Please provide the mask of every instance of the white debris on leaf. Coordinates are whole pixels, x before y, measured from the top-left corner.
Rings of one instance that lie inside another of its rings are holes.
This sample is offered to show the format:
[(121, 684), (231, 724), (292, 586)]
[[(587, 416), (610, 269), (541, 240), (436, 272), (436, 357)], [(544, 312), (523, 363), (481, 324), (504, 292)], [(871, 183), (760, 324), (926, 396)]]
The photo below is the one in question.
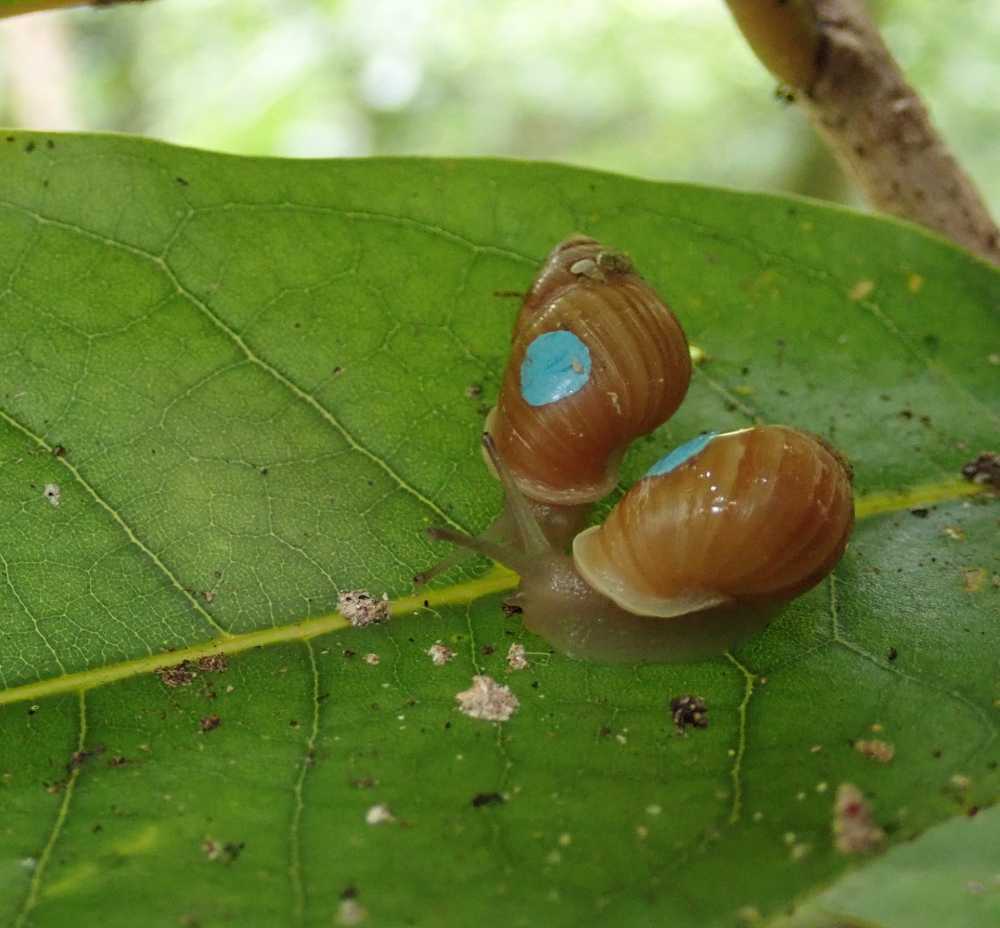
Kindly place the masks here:
[(834, 843), (838, 851), (849, 854), (855, 854), (867, 851), (881, 843), (885, 836), (884, 832), (872, 823), (870, 816), (870, 808), (861, 791), (852, 784), (847, 783), (839, 785), (834, 808), (833, 826)]
[(471, 689), (455, 694), (460, 710), (470, 717), (490, 721), (507, 721), (519, 706), (519, 701), (507, 686), (497, 684), (491, 677), (483, 675), (474, 675)]
[(367, 910), (353, 899), (349, 898), (342, 900), (339, 904), (335, 921), (337, 925), (346, 926), (354, 926), (358, 925), (366, 919), (368, 914)]
[(368, 825), (377, 825), (385, 823), (391, 823), (395, 820), (388, 806), (382, 802), (369, 808), (365, 816), (365, 820)]
[(512, 670), (519, 670), (524, 669), (530, 666), (526, 658), (526, 653), (523, 645), (514, 643), (510, 647), (507, 656), (508, 663)]
[(61, 503), (61, 490), (59, 485), (54, 483), (48, 483), (44, 489), (44, 495), (53, 506), (59, 506)]
[(380, 662), (380, 655), (373, 653), (369, 653), (364, 656), (364, 660), (371, 665), (378, 665)]
[(352, 626), (361, 627), (387, 621), (391, 618), (387, 594), (383, 593), (382, 598), (378, 600), (365, 590), (354, 590), (341, 593), (338, 597), (338, 611)]
[(440, 643), (436, 643), (428, 649), (428, 653), (434, 665), (441, 666), (453, 659), (455, 655), (452, 649)]
[(881, 763), (887, 763), (893, 759), (895, 752), (894, 746), (876, 738), (875, 740), (859, 740), (854, 742), (854, 748), (858, 752)]

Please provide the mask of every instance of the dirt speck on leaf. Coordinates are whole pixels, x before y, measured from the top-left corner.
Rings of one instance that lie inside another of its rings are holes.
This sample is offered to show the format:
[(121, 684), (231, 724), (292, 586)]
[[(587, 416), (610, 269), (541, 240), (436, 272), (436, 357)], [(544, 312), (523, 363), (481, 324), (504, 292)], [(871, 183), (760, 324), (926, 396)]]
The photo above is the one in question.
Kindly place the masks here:
[(961, 570), (963, 577), (963, 591), (970, 593), (976, 593), (981, 592), (985, 584), (988, 575), (986, 570), (982, 568), (977, 567), (973, 568), (962, 568)]
[(849, 294), (849, 298), (853, 300), (859, 300), (869, 295), (875, 289), (875, 282), (868, 280), (862, 280), (856, 284)]
[(689, 354), (692, 364), (698, 365), (708, 360), (708, 354), (701, 346), (693, 345), (689, 345)]
[(670, 706), (673, 722), (679, 734), (685, 734), (687, 725), (698, 728), (708, 728), (708, 721), (704, 714), (709, 710), (704, 699), (691, 695), (681, 695), (671, 700)]
[(165, 666), (156, 668), (154, 672), (159, 675), (163, 683), (172, 688), (190, 685), (193, 681), (195, 675), (191, 672), (192, 664), (186, 660), (177, 665), (170, 667)]
[(453, 659), (455, 655), (453, 650), (439, 642), (431, 646), (427, 652), (431, 659), (433, 664), (441, 666), (447, 663)]
[(228, 668), (224, 653), (219, 653), (205, 656), (199, 659), (197, 663), (197, 669), (203, 673), (214, 672), (221, 673), (226, 671)]
[(491, 677), (484, 675), (474, 675), (471, 689), (456, 694), (456, 699), (462, 712), (472, 718), (490, 721), (508, 721), (519, 706), (519, 701), (507, 686), (497, 684)]
[(872, 740), (858, 740), (854, 742), (853, 747), (858, 753), (882, 763), (887, 763), (892, 760), (895, 754), (895, 747), (882, 740), (874, 739)]
[(93, 749), (87, 750), (81, 750), (74, 752), (66, 766), (67, 773), (72, 774), (74, 768), (79, 768), (90, 757), (96, 754), (103, 754), (105, 750), (104, 745), (99, 745)]
[(988, 485), (1000, 490), (1000, 454), (992, 452), (982, 452), (975, 460), (965, 465), (962, 469), (963, 476), (975, 484)]
[(205, 733), (211, 731), (219, 727), (221, 723), (220, 718), (216, 715), (208, 715), (200, 720), (199, 725), (201, 733)]
[(504, 617), (509, 618), (515, 615), (523, 612), (523, 608), (518, 603), (514, 602), (512, 598), (508, 598), (502, 602), (501, 607)]
[(61, 503), (61, 490), (59, 485), (54, 483), (45, 484), (44, 495), (53, 506), (59, 506)]
[(509, 665), (512, 670), (521, 670), (531, 666), (526, 658), (526, 653), (523, 645), (514, 643), (510, 646), (507, 656), (507, 660)]
[(844, 783), (839, 786), (834, 806), (832, 828), (835, 846), (838, 851), (847, 854), (863, 853), (879, 845), (885, 838), (884, 832), (871, 821), (869, 805), (860, 790), (852, 784)]
[(348, 898), (340, 901), (335, 919), (335, 923), (339, 926), (344, 926), (347, 928), (361, 924), (368, 917), (368, 912), (354, 898)]
[(480, 793), (475, 795), (471, 801), (472, 806), (477, 808), (487, 805), (491, 805), (502, 804), (505, 800), (502, 794), (498, 792), (493, 792), (489, 793)]
[(365, 590), (354, 590), (341, 593), (338, 597), (338, 610), (351, 625), (357, 627), (362, 627), (386, 621), (391, 618), (387, 594), (383, 594), (382, 599), (377, 599)]
[(207, 837), (202, 843), (201, 848), (203, 852), (210, 861), (223, 863), (228, 865), (235, 861), (245, 846), (243, 842), (223, 842)]
[(395, 819), (386, 803), (379, 803), (369, 808), (366, 813), (365, 820), (368, 825), (377, 825), (394, 822)]

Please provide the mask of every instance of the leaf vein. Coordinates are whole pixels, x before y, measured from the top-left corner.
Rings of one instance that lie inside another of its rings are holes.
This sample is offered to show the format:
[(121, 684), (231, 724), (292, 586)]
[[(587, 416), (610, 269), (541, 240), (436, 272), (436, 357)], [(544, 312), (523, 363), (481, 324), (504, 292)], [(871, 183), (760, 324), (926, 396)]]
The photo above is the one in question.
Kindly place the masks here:
[[(273, 365), (256, 353), (244, 339), (218, 316), (202, 301), (184, 287), (167, 262), (158, 256), (131, 245), (107, 237), (78, 226), (49, 218), (30, 210), (7, 203), (0, 203), (4, 207), (21, 211), (41, 224), (63, 229), (143, 258), (159, 268), (176, 290), (177, 294), (185, 298), (243, 352), (246, 358), (274, 379), (301, 401), (310, 407), (339, 434), (353, 451), (368, 459), (374, 465), (385, 472), (400, 488), (412, 495), (451, 527), (459, 529), (464, 528), (450, 518), (445, 511), (425, 495), (408, 483), (377, 455), (359, 442), (343, 424), (311, 394), (301, 388)], [(480, 246), (484, 253), (498, 250)], [(362, 218), (368, 218), (366, 214), (356, 214)]]
[[(187, 600), (199, 616), (224, 637), (230, 637), (231, 633), (218, 624), (214, 619), (197, 601), (193, 593), (186, 589), (180, 581), (155, 552), (140, 539), (116, 509), (109, 504), (84, 477), (77, 467), (64, 456), (59, 456), (55, 459), (72, 475), (75, 480), (96, 503), (103, 509), (125, 534), (129, 540), (133, 544), (149, 558), (169, 581)], [(54, 450), (47, 442), (1, 409), (0, 418), (19, 431), (51, 455)]]
[[(67, 818), (75, 787), (82, 768), (80, 764), (74, 764), (71, 769), (57, 816), (34, 870), (28, 892), (13, 924), (13, 928), (23, 928), (27, 919), (37, 904), (41, 885), (52, 853), (58, 841)], [(77, 752), (84, 751), (87, 733), (87, 723), (85, 694), (82, 690), (78, 695), (79, 713), (79, 734)]]
[(319, 728), (320, 694), (319, 673), (314, 649), (310, 639), (304, 641), (309, 657), (313, 686), (312, 702), (313, 708), (311, 727), (306, 747), (306, 753), (301, 762), (299, 773), (293, 788), (294, 798), (294, 805), (289, 837), (290, 851), (289, 877), (292, 890), (292, 921), (295, 926), (303, 924), (305, 905), (305, 890), (302, 872), (300, 824), (304, 806), (303, 795), (305, 782), (308, 771), (312, 765)]
[(43, 632), (40, 627), (37, 618), (24, 601), (10, 576), (8, 562), (0, 550), (0, 562), (3, 568), (5, 582), (10, 589), (13, 595), (25, 613), (31, 621), (36, 633), (50, 653), (62, 673), (67, 673), (57, 652)]
[(694, 364), (693, 369), (696, 376), (700, 377), (708, 386), (714, 392), (725, 400), (727, 404), (730, 404), (751, 422), (756, 425), (762, 424), (766, 421), (759, 411), (750, 404), (732, 392), (720, 382), (710, 376), (698, 366)]
[(738, 725), (738, 733), (736, 751), (730, 773), (733, 791), (733, 797), (727, 824), (731, 826), (739, 822), (742, 811), (742, 767), (747, 744), (746, 732), (747, 728), (747, 708), (754, 691), (754, 675), (730, 653), (726, 652), (725, 657), (740, 671), (744, 679), (744, 692), (742, 700), (737, 707)]
[(979, 753), (996, 739), (998, 731), (988, 712), (981, 706), (959, 692), (909, 674), (894, 665), (888, 665), (874, 655), (844, 636), (839, 620), (839, 605), (837, 599), (836, 588), (838, 580), (835, 572), (830, 577), (830, 609), (833, 631), (832, 642), (837, 644), (880, 669), (910, 683), (924, 688), (962, 704), (976, 716), (987, 733), (985, 739), (972, 754)]

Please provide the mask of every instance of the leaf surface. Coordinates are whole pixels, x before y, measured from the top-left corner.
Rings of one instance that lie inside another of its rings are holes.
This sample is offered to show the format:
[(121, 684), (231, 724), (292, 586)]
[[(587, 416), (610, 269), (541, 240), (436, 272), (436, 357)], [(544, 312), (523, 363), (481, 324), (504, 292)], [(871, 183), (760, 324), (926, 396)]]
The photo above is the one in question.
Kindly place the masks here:
[[(287, 161), (228, 157), (122, 137), (13, 134), (0, 143), (0, 683), (0, 810), (0, 918), (12, 925), (327, 925), (366, 916), (368, 925), (729, 925), (783, 908), (867, 859), (841, 856), (831, 843), (832, 799), (839, 783), (856, 783), (893, 844), (998, 793), (997, 501), (958, 498), (960, 466), (1000, 435), (1000, 276), (946, 243), (904, 225), (790, 199), (655, 183), (550, 165), (489, 161)], [(498, 609), (505, 578), (472, 561), (386, 625), (358, 631), (328, 618), (345, 588), (408, 597), (412, 574), (442, 555), (422, 534), (430, 523), (480, 531), (500, 509), (500, 489), (483, 467), (476, 439), (498, 388), (520, 293), (553, 243), (579, 229), (629, 252), (706, 354), (681, 412), (628, 454), (625, 487), (667, 450), (705, 430), (776, 421), (819, 431), (852, 457), (864, 518), (835, 577), (794, 603), (766, 633), (732, 656), (685, 666), (605, 667), (559, 657)], [(500, 727), (460, 715), (454, 699), (480, 672), (510, 685), (522, 707)], [(207, 671), (174, 690), (146, 669), (213, 650), (229, 652), (227, 672)], [(667, 704), (684, 693), (707, 700), (709, 728), (677, 734)], [(851, 747), (873, 737), (894, 744), (896, 757), (882, 765)], [(526, 644), (532, 667), (508, 675), (504, 655), (512, 641)], [(447, 667), (432, 666), (426, 650), (439, 639), (458, 653)], [(394, 820), (366, 825), (366, 811), (383, 802)]]
[(887, 928), (990, 928), (1000, 921), (1000, 809), (995, 807), (969, 818), (961, 817), (935, 827), (915, 841), (901, 845), (870, 867), (849, 875), (817, 900), (842, 916)]

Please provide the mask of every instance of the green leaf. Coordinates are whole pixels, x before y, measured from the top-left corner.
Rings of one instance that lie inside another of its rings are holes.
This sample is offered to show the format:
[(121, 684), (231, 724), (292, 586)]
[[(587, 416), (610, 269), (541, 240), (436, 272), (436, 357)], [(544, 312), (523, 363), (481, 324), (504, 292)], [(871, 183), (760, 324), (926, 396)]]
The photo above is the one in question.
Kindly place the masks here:
[[(891, 845), (998, 793), (997, 503), (957, 479), (962, 463), (997, 442), (1000, 419), (1000, 276), (948, 244), (904, 225), (791, 199), (647, 182), (551, 165), (488, 161), (287, 161), (228, 157), (127, 138), (10, 133), (0, 139), (0, 675), (0, 919), (11, 925), (329, 925), (367, 915), (366, 925), (728, 925), (777, 911), (865, 861), (833, 850), (832, 797), (841, 782), (861, 787)], [(707, 352), (682, 411), (626, 458), (624, 486), (667, 449), (701, 432), (765, 420), (812, 428), (852, 455), (863, 517), (836, 576), (794, 603), (769, 631), (733, 656), (692, 664), (610, 668), (561, 658), (498, 608), (511, 578), (474, 561), (421, 598), (409, 600), (411, 575), (441, 555), (422, 530), (442, 521), (477, 532), (498, 513), (501, 492), (482, 464), (476, 438), (498, 389), (518, 300), (551, 245), (577, 229), (624, 249), (676, 310), (692, 342)], [(454, 703), (476, 672), (509, 684), (522, 706), (503, 726), (470, 719)], [(333, 612), (338, 591), (361, 587), (396, 599), (391, 624), (348, 630)], [(230, 664), (173, 690), (148, 670), (222, 651)], [(677, 734), (669, 699), (689, 692), (707, 700), (709, 729)], [(850, 747), (866, 737), (893, 743), (896, 757), (883, 765)], [(507, 675), (506, 649), (525, 643), (532, 667)], [(456, 660), (436, 668), (425, 652), (438, 639), (456, 650)], [(366, 825), (366, 811), (383, 802), (395, 820)]]
[(831, 890), (821, 896), (818, 901), (841, 915), (885, 928), (992, 928), (1000, 919), (1000, 808), (994, 808), (969, 818), (958, 818), (931, 829), (919, 839), (896, 848), (872, 866), (847, 877)]

